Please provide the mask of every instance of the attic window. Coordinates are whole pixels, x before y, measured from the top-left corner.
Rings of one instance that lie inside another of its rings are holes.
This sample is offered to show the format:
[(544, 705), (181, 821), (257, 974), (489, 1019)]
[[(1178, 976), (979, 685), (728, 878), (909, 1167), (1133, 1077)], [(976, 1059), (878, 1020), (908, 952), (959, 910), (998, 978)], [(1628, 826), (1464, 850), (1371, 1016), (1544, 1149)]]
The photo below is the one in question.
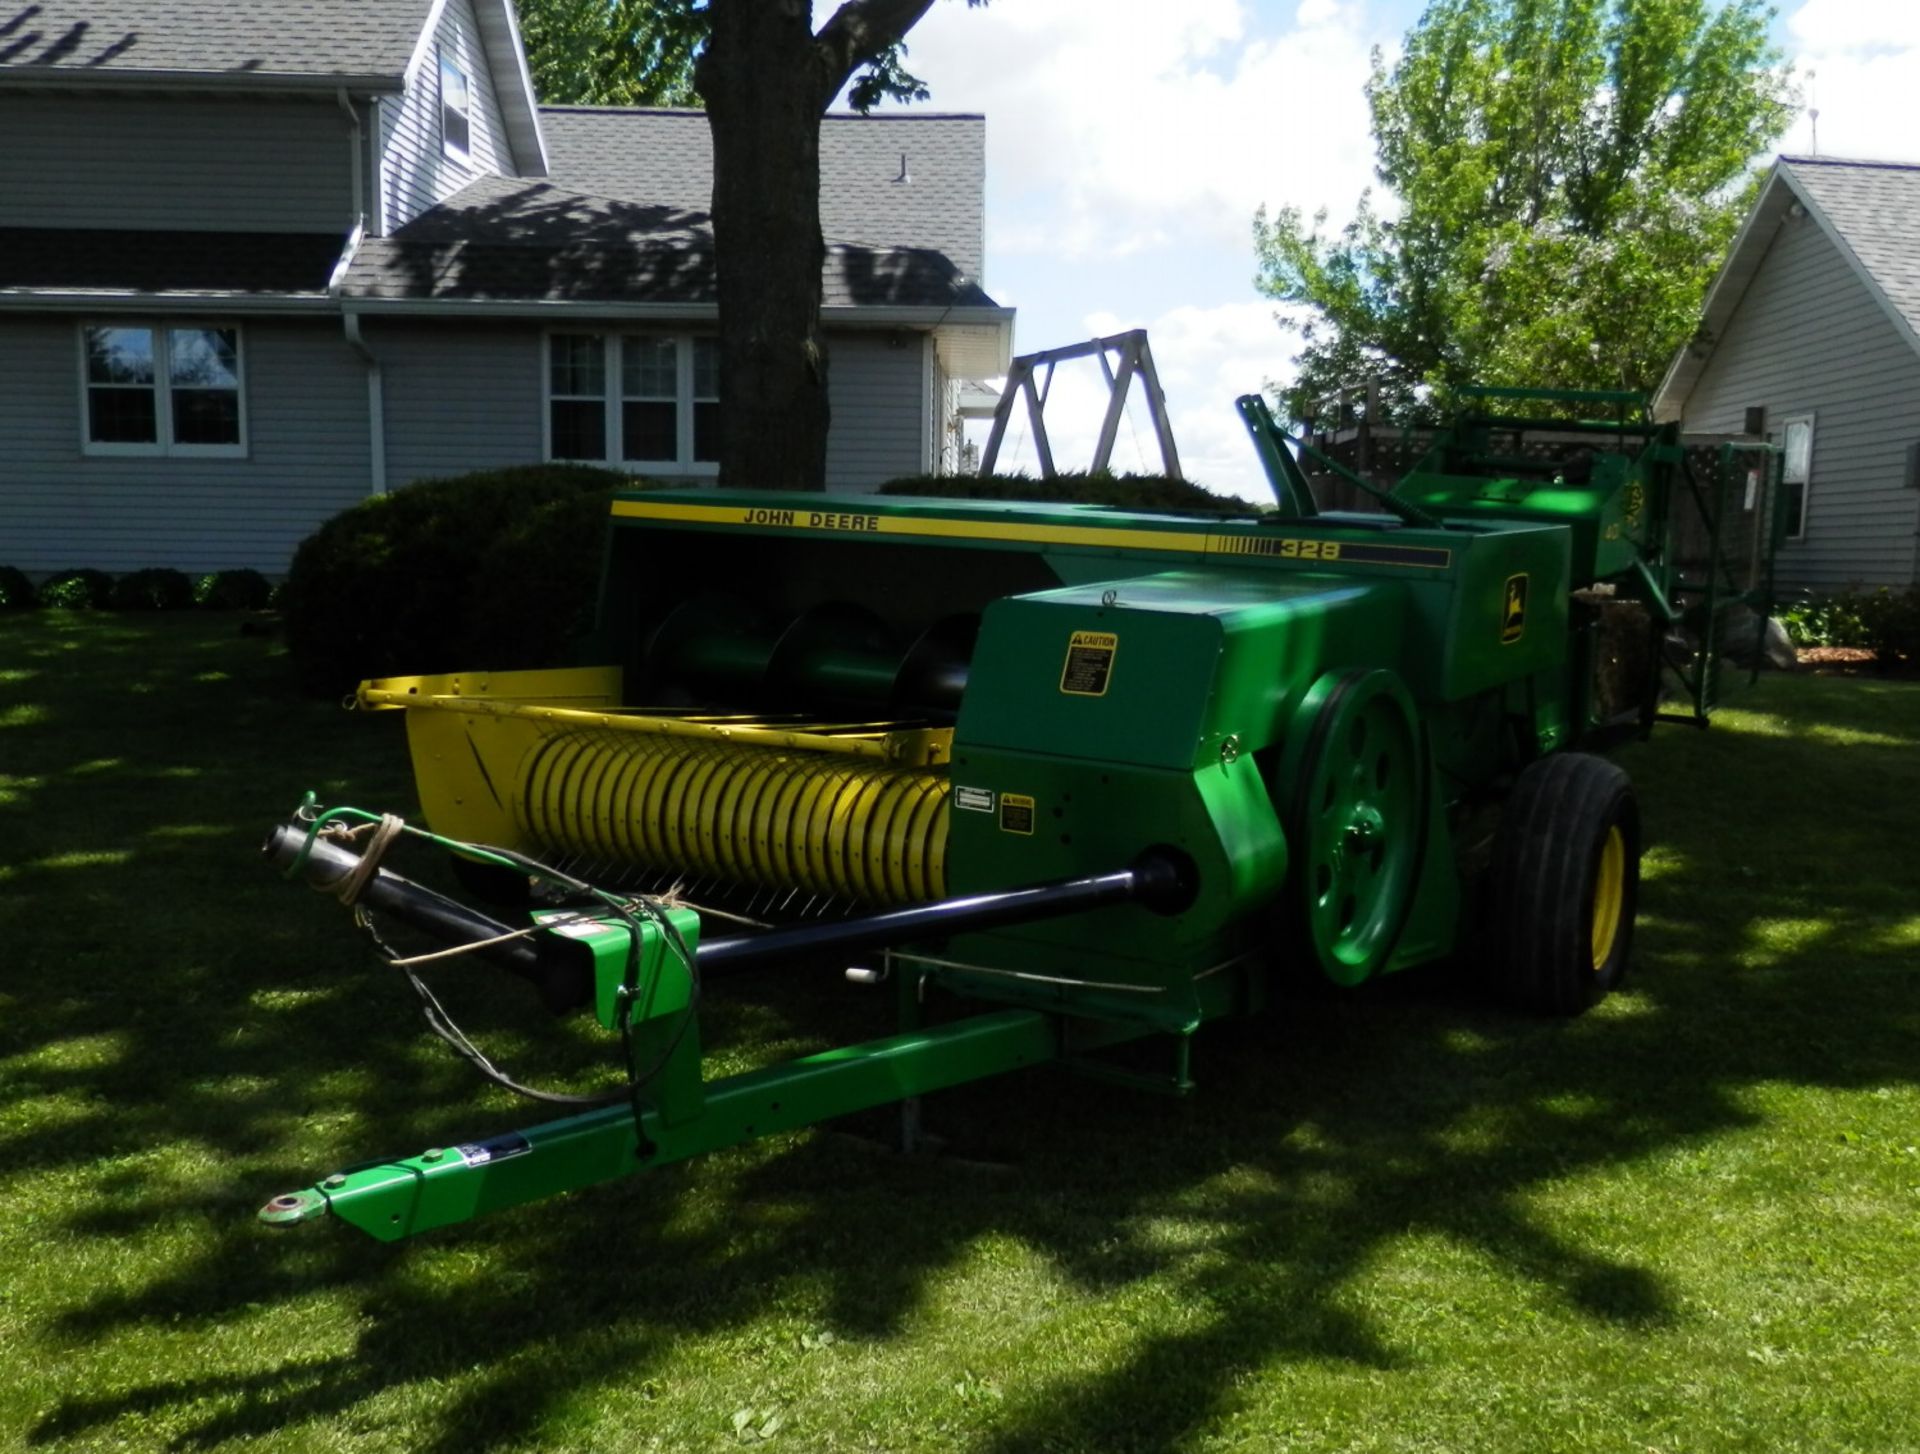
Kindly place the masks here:
[(1784, 456), (1782, 474), (1785, 512), (1784, 537), (1790, 540), (1805, 540), (1810, 489), (1814, 418), (1810, 415), (1782, 420), (1781, 440)]
[(468, 75), (449, 56), (441, 52), (438, 58), (440, 85), (440, 120), (443, 151), (449, 158), (462, 162), (470, 161), (470, 93)]

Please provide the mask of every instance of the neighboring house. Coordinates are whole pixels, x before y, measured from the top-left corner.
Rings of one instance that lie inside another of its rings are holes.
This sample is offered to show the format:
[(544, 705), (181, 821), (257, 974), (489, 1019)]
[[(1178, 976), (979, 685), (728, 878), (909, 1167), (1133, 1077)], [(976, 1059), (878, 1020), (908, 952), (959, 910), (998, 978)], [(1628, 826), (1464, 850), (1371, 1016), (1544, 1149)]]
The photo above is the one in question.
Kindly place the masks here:
[(1920, 165), (1781, 156), (1708, 294), (1699, 336), (1675, 358), (1655, 398), (1656, 417), (1680, 420), (1687, 434), (1740, 435), (1753, 423), (1785, 452), (1786, 538), (1777, 560), (1777, 579), (1785, 587), (1906, 586), (1920, 579), (1920, 174)]
[[(546, 459), (580, 459), (695, 483), (713, 478), (718, 404), (707, 121), (699, 112), (537, 107), (508, 0), (11, 0), (0, 0), (0, 562), (39, 572), (74, 566), (284, 569), (296, 543), (324, 519), (361, 498), (426, 477)], [(1006, 370), (1013, 316), (983, 293), (984, 123), (979, 116), (912, 115), (828, 118), (822, 128), (825, 324), (831, 348), (830, 488), (853, 491), (952, 464), (963, 384)]]

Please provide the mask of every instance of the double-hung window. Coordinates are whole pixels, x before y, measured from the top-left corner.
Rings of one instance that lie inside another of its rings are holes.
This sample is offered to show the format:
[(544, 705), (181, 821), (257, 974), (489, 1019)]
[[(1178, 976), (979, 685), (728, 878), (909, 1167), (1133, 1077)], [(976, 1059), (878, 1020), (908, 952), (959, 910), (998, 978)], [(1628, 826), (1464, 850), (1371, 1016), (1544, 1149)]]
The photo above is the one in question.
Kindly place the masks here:
[(239, 457), (246, 452), (240, 333), (233, 326), (94, 324), (82, 328), (83, 450), (96, 454), (218, 456)]
[(717, 339), (657, 334), (556, 333), (549, 335), (547, 366), (548, 452), (551, 459), (601, 463), (626, 468), (690, 474), (713, 474), (719, 447), (719, 360)]

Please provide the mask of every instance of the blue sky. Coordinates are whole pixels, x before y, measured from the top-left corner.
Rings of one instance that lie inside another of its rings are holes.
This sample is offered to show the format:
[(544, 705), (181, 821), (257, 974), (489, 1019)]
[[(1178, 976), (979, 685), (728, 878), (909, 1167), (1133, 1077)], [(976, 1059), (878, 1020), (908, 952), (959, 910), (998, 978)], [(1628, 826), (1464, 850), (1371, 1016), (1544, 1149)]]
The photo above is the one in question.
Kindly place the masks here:
[[(1028, 352), (1138, 325), (1149, 328), (1186, 473), (1212, 486), (1258, 496), (1265, 488), (1231, 405), (1232, 397), (1288, 374), (1292, 345), (1252, 286), (1251, 218), (1257, 206), (1327, 207), (1338, 221), (1371, 181), (1372, 147), (1361, 89), (1375, 45), (1391, 54), (1422, 8), (1421, 0), (994, 0), (984, 10), (942, 0), (913, 33), (910, 66), (932, 84), (932, 109), (985, 112), (988, 126), (987, 290), (1019, 310), (1016, 350)], [(1819, 103), (1822, 154), (1920, 159), (1920, 0), (1784, 0), (1774, 30)], [(1061, 369), (1047, 416), (1057, 462), (1085, 466), (1105, 401), (1096, 364)], [(1114, 454), (1116, 468), (1157, 468), (1145, 415), (1137, 406)], [(1014, 465), (1035, 468), (1030, 441), (1020, 428), (1009, 432)], [(1782, 144), (1790, 152), (1810, 149), (1804, 117)]]

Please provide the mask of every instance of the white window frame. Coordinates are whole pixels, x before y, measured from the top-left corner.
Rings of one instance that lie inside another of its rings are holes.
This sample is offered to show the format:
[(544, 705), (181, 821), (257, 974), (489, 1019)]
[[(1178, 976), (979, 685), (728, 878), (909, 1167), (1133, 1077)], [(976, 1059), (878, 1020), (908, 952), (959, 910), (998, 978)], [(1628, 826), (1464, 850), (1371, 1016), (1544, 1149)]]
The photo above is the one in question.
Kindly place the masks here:
[[(1784, 536), (1787, 540), (1802, 541), (1806, 540), (1811, 503), (1812, 463), (1815, 440), (1815, 414), (1806, 413), (1782, 418), (1779, 425), (1782, 454), (1782, 509), (1786, 507), (1786, 490), (1797, 484), (1801, 489), (1799, 529)], [(1806, 431), (1805, 458), (1796, 466), (1789, 446), (1793, 429), (1803, 426)]]
[[(635, 474), (669, 475), (697, 478), (717, 478), (719, 462), (694, 460), (695, 405), (713, 400), (695, 394), (695, 339), (714, 335), (685, 333), (663, 334), (634, 329), (624, 332), (584, 328), (554, 328), (543, 334), (541, 344), (543, 458), (550, 462), (591, 464)], [(627, 337), (671, 340), (675, 344), (676, 414), (676, 459), (624, 460), (623, 406), (627, 400), (624, 387), (623, 346)], [(558, 336), (600, 337), (604, 351), (603, 368), (604, 393), (603, 400), (604, 435), (601, 456), (593, 460), (557, 460), (553, 452), (552, 426), (554, 401), (586, 396), (553, 394), (552, 340)]]
[[(78, 361), (80, 445), (83, 455), (102, 457), (237, 459), (249, 456), (250, 436), (245, 332), (239, 323), (198, 319), (163, 321), (140, 319), (95, 318), (82, 320), (75, 333)], [(173, 438), (171, 332), (223, 329), (234, 334), (238, 440), (231, 444), (176, 443)], [(102, 442), (92, 439), (91, 389), (87, 335), (90, 329), (141, 329), (153, 334), (155, 422), (155, 439), (150, 442)]]
[[(471, 164), (473, 129), (473, 88), (471, 74), (443, 47), (436, 47), (436, 126), (440, 135), (441, 149), (444, 156), (462, 164)], [(457, 113), (466, 124), (467, 141), (464, 146), (456, 142), (448, 132), (446, 121), (449, 110)], [(460, 107), (451, 106), (447, 94), (449, 73), (458, 78), (464, 100)]]

